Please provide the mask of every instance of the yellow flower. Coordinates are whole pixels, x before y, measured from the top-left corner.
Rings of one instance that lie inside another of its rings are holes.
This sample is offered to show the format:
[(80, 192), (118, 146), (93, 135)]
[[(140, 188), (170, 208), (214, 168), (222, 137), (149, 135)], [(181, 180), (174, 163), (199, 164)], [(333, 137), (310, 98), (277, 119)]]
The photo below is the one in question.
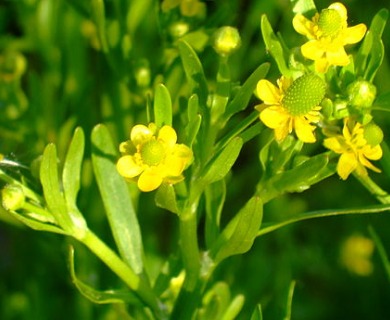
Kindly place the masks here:
[(366, 276), (370, 275), (373, 271), (373, 264), (371, 260), (374, 250), (374, 242), (370, 239), (360, 235), (356, 234), (357, 235), (352, 235), (345, 240), (341, 248), (340, 261), (346, 269), (347, 269), (351, 272), (356, 274), (360, 276)]
[(192, 153), (191, 149), (183, 144), (177, 144), (177, 136), (175, 131), (172, 127), (165, 125), (159, 131), (155, 123), (151, 123), (147, 126), (141, 125), (137, 125), (132, 128), (129, 140), (120, 144), (120, 150), (122, 156), (117, 163), (117, 171), (124, 177), (131, 180), (136, 180), (140, 190), (146, 192), (155, 190), (164, 182), (173, 184), (183, 180), (182, 172), (186, 169), (192, 159)]
[(283, 77), (277, 80), (278, 88), (267, 80), (262, 79), (258, 82), (256, 91), (257, 95), (264, 103), (256, 107), (260, 114), (261, 121), (268, 127), (274, 130), (276, 140), (281, 141), (285, 139), (287, 135), (294, 130), (299, 140), (308, 143), (312, 143), (316, 141), (314, 134), (315, 126), (311, 123), (317, 123), (320, 118), (320, 106), (318, 106), (325, 94), (325, 85), (322, 79), (316, 75), (312, 74), (306, 74), (292, 82), (292, 81)]
[(343, 134), (328, 138), (324, 140), (324, 146), (329, 149), (341, 155), (337, 165), (337, 172), (343, 180), (347, 179), (350, 174), (355, 170), (358, 175), (365, 176), (368, 174), (365, 167), (377, 172), (381, 171), (367, 160), (379, 160), (382, 156), (382, 150), (380, 145), (383, 135), (379, 127), (373, 124), (366, 127), (349, 119), (344, 120)]
[(352, 27), (348, 27), (347, 22), (347, 10), (343, 4), (337, 2), (332, 4), (326, 9), (322, 10), (320, 14), (317, 13), (310, 21), (301, 14), (296, 15), (293, 20), (293, 27), (299, 33), (307, 37), (310, 40), (301, 47), (302, 54), (307, 58), (315, 61), (315, 67), (318, 72), (326, 72), (329, 66), (333, 65), (338, 66), (344, 66), (349, 64), (349, 59), (344, 48), (345, 45), (357, 43), (362, 39), (366, 31), (366, 27), (363, 23)]

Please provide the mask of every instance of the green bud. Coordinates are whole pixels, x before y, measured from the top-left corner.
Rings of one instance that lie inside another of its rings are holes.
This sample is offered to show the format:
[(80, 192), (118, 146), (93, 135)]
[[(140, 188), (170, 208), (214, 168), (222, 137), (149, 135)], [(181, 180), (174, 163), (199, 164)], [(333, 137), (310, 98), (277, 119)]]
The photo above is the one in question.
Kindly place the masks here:
[(383, 132), (380, 127), (372, 122), (371, 122), (364, 127), (364, 137), (369, 145), (372, 146), (376, 146), (380, 144), (383, 140), (384, 135)]
[(306, 74), (296, 79), (292, 84), (287, 90), (282, 100), (282, 104), (292, 115), (297, 116), (304, 115), (320, 104), (325, 95), (326, 87), (325, 82), (318, 76), (312, 73), (310, 74)]
[(341, 119), (345, 118), (349, 116), (348, 102), (346, 100), (342, 99), (336, 99), (334, 102), (334, 117), (337, 119)]
[(171, 25), (170, 24), (169, 30), (170, 34), (173, 39), (178, 39), (187, 34), (190, 29), (190, 27), (187, 23), (179, 21), (180, 22), (176, 22)]
[(347, 91), (348, 97), (350, 104), (358, 108), (367, 108), (371, 107), (376, 97), (376, 87), (371, 83), (367, 81), (363, 80), (359, 80), (354, 82), (347, 87)]
[(238, 49), (241, 44), (241, 40), (240, 35), (237, 29), (229, 26), (225, 26), (218, 29), (215, 34), (214, 42), (213, 46), (215, 50), (219, 55), (224, 56), (228, 56)]
[(24, 193), (22, 189), (19, 185), (11, 184), (6, 186), (1, 190), (1, 194), (2, 206), (7, 210), (14, 211), (19, 209), (23, 206), (25, 201), (25, 197)]

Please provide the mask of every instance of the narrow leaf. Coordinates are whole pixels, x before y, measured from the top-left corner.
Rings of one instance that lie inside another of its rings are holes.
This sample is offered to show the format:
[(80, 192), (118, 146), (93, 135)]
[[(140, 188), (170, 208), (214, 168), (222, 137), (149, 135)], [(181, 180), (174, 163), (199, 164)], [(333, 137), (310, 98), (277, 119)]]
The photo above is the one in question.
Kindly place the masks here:
[(243, 140), (239, 137), (235, 137), (237, 138), (232, 139), (228, 145), (214, 158), (208, 166), (206, 172), (202, 178), (206, 183), (211, 183), (219, 180), (225, 177), (232, 167), (237, 159), (239, 155), (241, 149), (243, 145)]
[(170, 94), (167, 88), (162, 84), (160, 84), (156, 87), (155, 92), (154, 103), (153, 107), (154, 113), (154, 120), (156, 125), (161, 128), (162, 126), (167, 125), (172, 126), (172, 104)]
[(205, 199), (206, 203), (205, 207), (206, 211), (205, 233), (206, 243), (206, 247), (209, 248), (213, 245), (219, 235), (220, 219), (223, 207), (226, 197), (226, 183), (224, 179), (220, 180), (207, 186), (205, 190)]
[(264, 78), (268, 72), (270, 65), (267, 63), (263, 63), (254, 71), (244, 83), (235, 96), (231, 102), (227, 105), (225, 113), (225, 118), (226, 120), (236, 113), (246, 108), (252, 96), (258, 82), (260, 80)]
[(57, 155), (56, 148), (54, 144), (49, 144), (45, 149), (42, 158), (40, 169), (40, 179), (42, 184), (45, 200), (50, 211), (53, 215), (58, 225), (62, 227), (64, 231), (72, 233), (73, 225), (70, 217), (67, 213), (67, 209), (66, 205), (65, 200), (60, 190), (60, 184), (58, 178), (58, 168)]
[(67, 153), (62, 174), (63, 180), (63, 186), (66, 202), (69, 207), (75, 205), (77, 197), (78, 192), (80, 188), (80, 182), (81, 168), (84, 151), (85, 142), (83, 129), (77, 128), (74, 133), (73, 138), (69, 147)]
[(266, 15), (263, 15), (261, 19), (261, 30), (264, 41), (267, 49), (271, 54), (275, 60), (278, 66), (279, 70), (283, 75), (287, 77), (291, 77), (291, 72), (288, 68), (285, 58), (285, 55), (283, 47), (279, 40), (275, 34), (270, 24)]
[(262, 313), (261, 305), (259, 304), (258, 304), (255, 309), (251, 316), (250, 320), (263, 320)]
[(256, 237), (261, 224), (263, 213), (263, 205), (261, 199), (257, 196), (252, 197), (238, 213), (229, 223), (222, 232), (211, 252), (215, 256), (215, 260), (219, 262), (228, 257), (234, 255), (245, 253), (251, 248)]
[(204, 73), (203, 67), (196, 53), (187, 42), (181, 40), (177, 42), (180, 55), (188, 82), (191, 88), (191, 92), (197, 94), (199, 98), (200, 106), (204, 112), (205, 110), (208, 93), (208, 89), (206, 79)]
[(94, 303), (98, 304), (121, 303), (127, 303), (134, 304), (142, 306), (142, 304), (138, 298), (131, 291), (127, 290), (104, 290), (106, 291), (97, 290), (86, 284), (79, 279), (76, 274), (74, 262), (74, 248), (70, 246), (69, 255), (69, 259), (70, 273), (72, 281), (77, 288), (81, 294)]
[(124, 178), (120, 176), (116, 169), (115, 162), (117, 155), (116, 149), (111, 139), (108, 129), (102, 125), (97, 125), (92, 132), (92, 163), (98, 185), (103, 201), (112, 232), (122, 258), (126, 261), (137, 274), (143, 272), (142, 249), (142, 242), (140, 230), (137, 218), (128, 189)]

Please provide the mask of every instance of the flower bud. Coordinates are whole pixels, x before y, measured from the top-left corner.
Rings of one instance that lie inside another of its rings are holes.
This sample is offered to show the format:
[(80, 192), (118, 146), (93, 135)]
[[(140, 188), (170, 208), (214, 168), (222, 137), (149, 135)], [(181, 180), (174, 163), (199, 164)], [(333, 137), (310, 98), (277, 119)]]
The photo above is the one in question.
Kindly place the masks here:
[(372, 122), (371, 122), (365, 126), (364, 127), (364, 137), (369, 145), (374, 146), (372, 147), (379, 145), (383, 140), (383, 136), (384, 138), (383, 132), (380, 127)]
[(375, 99), (376, 95), (376, 87), (371, 83), (367, 81), (363, 80), (359, 80), (354, 82), (348, 86), (347, 91), (348, 97), (350, 104), (358, 108), (367, 108), (371, 107)]
[(25, 201), (25, 197), (24, 193), (22, 189), (19, 185), (13, 184), (12, 184), (5, 186), (1, 191), (1, 196), (2, 206), (7, 210), (15, 211), (23, 207)]
[(240, 35), (237, 29), (229, 26), (225, 26), (218, 29), (215, 34), (214, 42), (213, 46), (215, 50), (219, 55), (224, 56), (228, 56), (238, 49), (241, 44), (241, 40)]

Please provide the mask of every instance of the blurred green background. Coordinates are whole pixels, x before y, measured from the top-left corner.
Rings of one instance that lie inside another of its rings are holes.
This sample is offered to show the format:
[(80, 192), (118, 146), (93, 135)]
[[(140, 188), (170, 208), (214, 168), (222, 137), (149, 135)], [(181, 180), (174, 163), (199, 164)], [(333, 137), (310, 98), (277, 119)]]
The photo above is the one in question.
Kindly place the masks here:
[[(215, 80), (217, 56), (209, 44), (209, 37), (219, 26), (230, 25), (239, 28), (243, 45), (230, 59), (232, 79), (240, 84), (263, 62), (272, 60), (265, 50), (260, 31), (260, 16), (266, 13), (275, 31), (280, 31), (288, 46), (299, 46), (303, 40), (293, 31), (291, 5), (288, 0), (268, 1), (210, 0), (204, 2), (208, 13), (183, 18), (177, 10), (163, 14), (159, 9), (160, 3), (153, 0), (105, 0), (104, 26), (106, 37), (102, 42), (95, 21), (102, 21), (90, 0), (1, 0), (0, 8), (0, 150), (7, 158), (28, 166), (37, 159), (48, 142), (56, 142), (62, 159), (74, 128), (81, 125), (88, 136), (94, 125), (104, 123), (108, 125), (116, 143), (127, 139), (130, 127), (135, 123), (144, 123), (154, 83), (162, 79), (170, 91), (176, 108), (180, 109), (180, 96), (185, 94), (184, 77), (178, 58), (172, 51), (175, 33), (183, 22), (193, 33), (198, 52), (211, 86)], [(292, 280), (296, 281), (292, 312), (292, 319), (389, 319), (390, 283), (376, 250), (372, 256), (373, 271), (364, 276), (348, 270), (342, 262), (341, 254), (346, 238), (357, 234), (369, 238), (368, 225), (372, 225), (390, 252), (390, 217), (385, 213), (378, 215), (335, 217), (301, 222), (257, 239), (251, 251), (244, 255), (228, 259), (218, 269), (213, 279), (229, 282), (234, 294), (246, 294), (246, 303), (240, 317), (247, 320), (256, 303), (261, 303), (265, 319), (282, 319), (288, 288)], [(127, 319), (121, 305), (94, 305), (80, 295), (71, 282), (67, 265), (67, 247), (70, 241), (56, 235), (36, 232), (17, 225), (2, 212), (0, 226), (0, 319)], [(353, 207), (378, 203), (352, 178), (343, 183), (338, 177), (331, 177), (301, 194), (286, 195), (266, 205), (264, 220), (269, 220), (311, 210)], [(139, 203), (139, 216), (147, 256), (152, 274), (177, 246), (177, 220), (173, 215), (154, 207), (152, 194), (142, 194)], [(246, 145), (233, 171), (224, 216), (228, 216), (238, 208), (252, 192), (260, 175), (258, 156), (261, 140), (256, 138)], [(88, 143), (79, 205), (91, 228), (113, 247), (113, 242), (91, 170)], [(95, 287), (105, 289), (123, 285), (85, 249), (74, 244), (78, 250), (76, 268), (80, 277)], [(349, 0), (343, 2), (348, 9), (350, 26), (363, 22), (367, 25), (380, 8), (389, 8), (388, 0), (376, 1)], [(379, 94), (390, 92), (390, 63), (388, 53), (375, 81)], [(389, 133), (390, 114), (378, 111), (374, 115), (387, 137)], [(21, 168), (4, 168), (14, 174), (26, 176), (33, 184), (35, 171)], [(386, 190), (390, 190), (390, 182), (385, 175), (373, 174), (373, 178)], [(390, 41), (388, 25), (384, 33), (385, 51), (389, 52)], [(273, 63), (268, 78), (273, 80), (280, 74)], [(327, 7), (331, 1), (316, 1), (318, 10)], [(248, 107), (250, 111), (257, 102), (255, 97)]]

